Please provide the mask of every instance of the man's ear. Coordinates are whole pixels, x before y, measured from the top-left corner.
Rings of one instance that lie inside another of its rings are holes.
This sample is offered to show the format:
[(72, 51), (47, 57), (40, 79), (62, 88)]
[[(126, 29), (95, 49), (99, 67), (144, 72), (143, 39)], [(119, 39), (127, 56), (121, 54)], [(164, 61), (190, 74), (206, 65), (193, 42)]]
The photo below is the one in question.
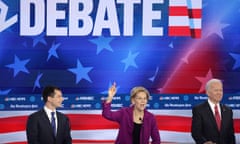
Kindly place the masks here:
[(49, 97), (47, 97), (47, 101), (49, 101)]
[(47, 98), (47, 101), (51, 101), (51, 97), (49, 95)]

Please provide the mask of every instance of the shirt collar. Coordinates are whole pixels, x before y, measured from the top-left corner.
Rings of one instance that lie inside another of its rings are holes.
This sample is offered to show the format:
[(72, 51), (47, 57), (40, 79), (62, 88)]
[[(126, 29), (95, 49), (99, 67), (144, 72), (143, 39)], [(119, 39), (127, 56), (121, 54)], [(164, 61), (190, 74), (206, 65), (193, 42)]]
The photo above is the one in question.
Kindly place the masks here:
[[(210, 106), (212, 111), (213, 111), (214, 114), (215, 112), (215, 108), (214, 110), (215, 104), (208, 99), (208, 102)], [(220, 103), (217, 103), (218, 110), (220, 113), (221, 115), (221, 112)]]
[[(210, 99), (208, 99), (208, 102), (213, 109), (215, 105), (213, 102), (212, 103)], [(218, 108), (219, 107), (219, 103), (217, 103)]]
[(51, 112), (55, 112), (56, 115), (56, 110), (52, 111), (51, 109), (47, 108), (46, 104), (44, 107), (44, 109), (48, 116), (52, 115), (51, 114)]

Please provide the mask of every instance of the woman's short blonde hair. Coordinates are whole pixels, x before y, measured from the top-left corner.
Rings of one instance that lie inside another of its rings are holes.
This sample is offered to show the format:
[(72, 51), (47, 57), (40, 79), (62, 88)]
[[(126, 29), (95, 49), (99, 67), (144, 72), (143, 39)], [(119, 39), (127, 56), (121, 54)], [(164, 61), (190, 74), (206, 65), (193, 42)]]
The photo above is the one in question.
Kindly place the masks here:
[(147, 100), (149, 100), (150, 95), (149, 91), (145, 88), (141, 86), (137, 86), (137, 87), (132, 88), (130, 94), (130, 96), (131, 100), (136, 97), (136, 95), (140, 92), (142, 92), (146, 93), (147, 97)]

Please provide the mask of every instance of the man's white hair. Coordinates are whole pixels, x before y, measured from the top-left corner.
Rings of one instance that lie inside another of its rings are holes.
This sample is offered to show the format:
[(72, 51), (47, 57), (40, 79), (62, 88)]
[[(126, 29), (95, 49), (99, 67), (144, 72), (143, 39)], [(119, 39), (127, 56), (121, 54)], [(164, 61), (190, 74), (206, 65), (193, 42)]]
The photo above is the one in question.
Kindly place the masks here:
[(223, 82), (219, 79), (212, 78), (214, 79), (209, 80), (206, 84), (205, 90), (207, 91), (208, 90), (210, 85), (213, 83), (220, 82), (221, 83)]

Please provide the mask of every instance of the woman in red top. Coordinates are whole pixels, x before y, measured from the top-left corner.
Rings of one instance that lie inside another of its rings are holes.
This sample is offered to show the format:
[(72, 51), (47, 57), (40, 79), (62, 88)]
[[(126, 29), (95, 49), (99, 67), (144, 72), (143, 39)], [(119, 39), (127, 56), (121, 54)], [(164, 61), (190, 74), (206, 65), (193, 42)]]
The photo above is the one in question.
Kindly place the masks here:
[(109, 89), (108, 92), (108, 96), (106, 102), (105, 100), (102, 107), (103, 109), (102, 116), (109, 120), (118, 122), (120, 127), (119, 130), (117, 138), (115, 143), (118, 144), (149, 144), (150, 142), (150, 138), (152, 139), (151, 144), (160, 144), (160, 137), (158, 129), (156, 120), (153, 114), (149, 112), (145, 109), (150, 96), (148, 91), (143, 87), (134, 87), (131, 91), (131, 101), (132, 105), (130, 107), (122, 108), (116, 111), (111, 111), (111, 104), (113, 97), (116, 93), (116, 86), (115, 82)]

